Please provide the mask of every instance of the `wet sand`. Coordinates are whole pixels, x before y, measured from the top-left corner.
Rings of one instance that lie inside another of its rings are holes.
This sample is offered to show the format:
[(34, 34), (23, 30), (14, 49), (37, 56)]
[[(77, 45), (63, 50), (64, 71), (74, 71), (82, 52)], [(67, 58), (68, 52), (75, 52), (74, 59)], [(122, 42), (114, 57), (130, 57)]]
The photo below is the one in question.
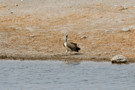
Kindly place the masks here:
[[(105, 61), (110, 61), (110, 58), (116, 55), (123, 55), (129, 58), (131, 62), (135, 62), (135, 21), (135, 0), (128, 0), (128, 2), (125, 0), (118, 0), (120, 1), (114, 0), (101, 0), (103, 1), (95, 0), (73, 0), (75, 1), (67, 0), (25, 0), (21, 1), (17, 0), (5, 0), (0, 2), (0, 59), (19, 59), (23, 60), (27, 59), (34, 60), (48, 60), (46, 59), (55, 60), (76, 60), (74, 61), (82, 60)], [(65, 55), (65, 49), (63, 46), (65, 39), (65, 34), (69, 34), (69, 40), (78, 44), (81, 49), (79, 53), (73, 53), (70, 55)], [(127, 32), (123, 30), (129, 29)], [(87, 38), (82, 38), (84, 36)]]

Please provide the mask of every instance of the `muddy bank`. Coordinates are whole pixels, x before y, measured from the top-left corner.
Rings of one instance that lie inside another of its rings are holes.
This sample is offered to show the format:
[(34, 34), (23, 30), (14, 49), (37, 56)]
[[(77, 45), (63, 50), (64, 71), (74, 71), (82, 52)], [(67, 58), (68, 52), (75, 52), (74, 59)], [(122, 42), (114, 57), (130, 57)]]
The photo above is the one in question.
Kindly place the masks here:
[[(131, 59), (131, 62), (135, 62), (135, 52), (134, 54), (135, 48), (135, 35), (134, 37), (135, 31), (135, 5), (134, 7), (135, 2), (134, 0), (130, 0), (127, 2), (123, 0), (118, 0), (120, 1), (115, 0), (111, 1), (105, 0), (100, 1), (98, 0), (86, 0), (75, 2), (76, 1), (58, 0), (35, 0), (31, 2), (31, 0), (26, 1), (24, 0), (20, 1), (16, 0), (12, 1), (10, 0), (1, 1), (0, 8), (0, 59), (23, 59), (21, 60), (29, 59), (40, 59), (44, 60), (48, 59), (55, 60), (53, 59), (66, 60), (82, 60), (105, 61), (109, 61), (112, 56), (121, 54)], [(69, 40), (78, 44), (81, 49), (78, 55), (71, 55), (65, 56), (65, 49), (63, 46), (65, 39), (65, 34), (69, 34)], [(85, 36), (87, 38), (81, 38)]]
[[(17, 54), (12, 56), (8, 56), (8, 57), (3, 55), (1, 56), (0, 57), (1, 60), (10, 60), (8, 59), (13, 60), (53, 60), (66, 61), (71, 62), (69, 61), (73, 62), (88, 61), (105, 62), (112, 62), (110, 60), (112, 59), (108, 57), (96, 56), (92, 56), (84, 55), (81, 53), (76, 53), (68, 55), (64, 54), (45, 54), (47, 55), (43, 54), (35, 55), (34, 53), (33, 55), (28, 53), (26, 54)], [(135, 59), (134, 58), (130, 58), (128, 59), (129, 61), (125, 64), (131, 63), (135, 63)]]

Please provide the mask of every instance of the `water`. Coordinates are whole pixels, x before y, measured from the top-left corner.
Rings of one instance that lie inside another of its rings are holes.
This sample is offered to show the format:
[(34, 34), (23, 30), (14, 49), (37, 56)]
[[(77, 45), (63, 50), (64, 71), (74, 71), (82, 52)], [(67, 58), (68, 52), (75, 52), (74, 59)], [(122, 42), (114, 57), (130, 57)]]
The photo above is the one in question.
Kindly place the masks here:
[(112, 64), (108, 62), (89, 62), (91, 61), (83, 62), (72, 62), (52, 61), (13, 61), (11, 60), (7, 61), (2, 61), (1, 59), (0, 64), (0, 90), (135, 90), (135, 63), (131, 64), (122, 64), (120, 65), (116, 64)]

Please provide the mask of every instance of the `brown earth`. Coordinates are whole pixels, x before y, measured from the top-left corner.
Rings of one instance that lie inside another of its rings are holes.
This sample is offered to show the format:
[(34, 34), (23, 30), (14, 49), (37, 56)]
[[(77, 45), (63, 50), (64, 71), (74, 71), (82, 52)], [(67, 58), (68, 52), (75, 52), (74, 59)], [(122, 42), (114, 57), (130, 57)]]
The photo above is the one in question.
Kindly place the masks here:
[[(109, 61), (112, 56), (121, 54), (129, 58), (131, 62), (135, 62), (135, 5), (134, 7), (135, 1), (131, 0), (127, 2), (123, 0), (106, 0), (102, 1), (96, 0), (80, 0), (76, 1), (62, 0), (31, 0), (25, 1), (12, 0), (14, 1), (8, 0), (0, 1), (0, 59), (18, 59), (25, 60), (23, 59), (40, 60), (76, 60), (74, 61), (83, 60), (105, 61)], [(65, 34), (69, 34), (69, 41), (76, 42), (81, 49), (79, 53), (73, 53), (70, 55), (65, 55), (65, 49), (63, 46), (65, 39)], [(130, 30), (125, 32), (121, 30), (124, 28), (129, 28)], [(86, 36), (86, 39), (81, 37)]]

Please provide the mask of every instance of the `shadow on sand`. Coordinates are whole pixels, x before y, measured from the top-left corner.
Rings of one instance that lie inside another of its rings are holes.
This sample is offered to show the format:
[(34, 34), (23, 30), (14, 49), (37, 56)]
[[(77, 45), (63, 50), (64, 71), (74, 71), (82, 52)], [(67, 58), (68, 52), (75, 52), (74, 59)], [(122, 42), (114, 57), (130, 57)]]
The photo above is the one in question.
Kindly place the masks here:
[(65, 56), (76, 55), (83, 55), (83, 53), (68, 53), (70, 54), (65, 54), (61, 56)]

